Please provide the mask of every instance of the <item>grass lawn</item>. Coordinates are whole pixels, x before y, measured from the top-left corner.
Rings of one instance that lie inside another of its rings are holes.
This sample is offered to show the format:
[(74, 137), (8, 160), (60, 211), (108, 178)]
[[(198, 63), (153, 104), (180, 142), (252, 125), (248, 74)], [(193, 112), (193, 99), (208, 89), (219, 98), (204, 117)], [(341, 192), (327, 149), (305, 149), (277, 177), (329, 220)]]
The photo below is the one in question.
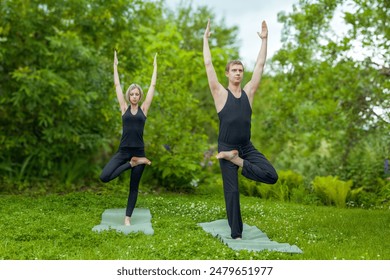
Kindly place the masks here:
[(341, 260), (373, 260), (390, 260), (390, 210), (343, 209), (302, 205), (261, 200), (257, 198), (241, 196), (241, 206), (244, 223), (256, 226), (268, 235), (271, 240), (298, 246), (305, 253), (293, 254), (264, 251), (260, 252), (234, 251), (204, 231), (196, 224), (225, 218), (225, 209), (222, 193), (204, 194), (152, 194), (140, 193), (136, 207), (151, 209), (154, 235), (145, 235), (141, 233), (126, 235), (112, 231), (97, 233), (92, 231), (93, 226), (100, 224), (102, 211), (109, 208), (125, 208), (127, 193), (123, 191), (109, 191), (104, 193), (88, 192), (81, 192), (63, 195), (30, 196), (26, 195), (0, 195), (1, 234), (0, 247), (0, 259), (25, 260), (124, 260), (128, 259), (147, 260), (277, 260)]

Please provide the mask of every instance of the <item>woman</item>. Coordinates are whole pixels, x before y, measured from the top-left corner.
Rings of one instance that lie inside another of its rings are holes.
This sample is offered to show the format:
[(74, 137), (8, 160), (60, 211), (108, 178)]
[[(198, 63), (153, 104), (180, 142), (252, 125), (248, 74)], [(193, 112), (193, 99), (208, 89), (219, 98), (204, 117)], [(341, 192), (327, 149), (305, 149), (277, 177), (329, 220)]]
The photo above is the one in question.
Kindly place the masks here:
[(144, 127), (147, 116), (153, 97), (155, 89), (157, 76), (157, 53), (154, 58), (154, 68), (150, 86), (144, 102), (140, 106), (139, 103), (143, 96), (143, 92), (140, 86), (136, 84), (131, 84), (128, 89), (124, 98), (117, 69), (118, 61), (116, 51), (114, 53), (114, 81), (118, 100), (122, 115), (122, 136), (119, 148), (117, 152), (103, 169), (100, 178), (105, 183), (114, 179), (127, 170), (131, 168), (130, 187), (124, 223), (127, 226), (131, 224), (131, 218), (138, 196), (138, 188), (145, 165), (149, 165), (152, 163), (145, 157), (143, 135)]

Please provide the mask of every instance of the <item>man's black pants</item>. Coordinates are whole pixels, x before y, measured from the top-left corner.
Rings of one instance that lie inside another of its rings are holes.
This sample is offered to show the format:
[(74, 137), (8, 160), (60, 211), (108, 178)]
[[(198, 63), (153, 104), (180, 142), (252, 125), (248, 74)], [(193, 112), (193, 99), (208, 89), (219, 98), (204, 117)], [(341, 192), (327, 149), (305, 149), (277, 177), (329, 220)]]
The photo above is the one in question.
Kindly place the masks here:
[[(238, 150), (240, 157), (245, 161), (242, 170), (242, 175), (249, 179), (268, 184), (274, 184), (278, 180), (278, 176), (274, 168), (264, 155), (257, 150), (250, 141), (244, 145), (230, 145), (218, 142), (218, 152), (225, 151)], [(243, 226), (240, 209), (238, 182), (238, 166), (229, 161), (224, 159), (219, 159), (222, 175), (226, 210), (232, 238), (241, 238), (242, 236)]]

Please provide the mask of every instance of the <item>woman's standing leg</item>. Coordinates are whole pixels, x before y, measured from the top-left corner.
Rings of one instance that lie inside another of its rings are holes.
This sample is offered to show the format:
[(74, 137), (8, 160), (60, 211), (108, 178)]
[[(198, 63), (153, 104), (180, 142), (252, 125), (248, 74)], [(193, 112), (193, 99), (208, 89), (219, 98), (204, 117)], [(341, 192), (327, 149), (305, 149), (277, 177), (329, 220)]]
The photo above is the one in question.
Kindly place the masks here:
[(139, 185), (145, 166), (144, 164), (140, 164), (142, 165), (138, 165), (132, 169), (130, 177), (130, 187), (127, 205), (126, 211), (126, 215), (127, 217), (131, 217), (137, 201), (138, 195), (138, 191)]
[(136, 148), (130, 151), (131, 158), (130, 162), (134, 162), (136, 164), (131, 168), (129, 193), (128, 198), (126, 210), (125, 225), (129, 225), (132, 223), (130, 222), (137, 200), (138, 196), (138, 192), (139, 186), (144, 169), (146, 164), (150, 164), (149, 160), (145, 158), (145, 154), (144, 149), (136, 149)]

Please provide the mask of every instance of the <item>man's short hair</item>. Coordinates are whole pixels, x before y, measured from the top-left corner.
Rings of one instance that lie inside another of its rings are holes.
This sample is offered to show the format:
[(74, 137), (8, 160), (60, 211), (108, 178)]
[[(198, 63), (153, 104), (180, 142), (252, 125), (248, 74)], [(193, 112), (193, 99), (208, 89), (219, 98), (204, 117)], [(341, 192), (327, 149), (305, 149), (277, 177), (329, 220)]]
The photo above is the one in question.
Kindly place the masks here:
[(243, 68), (244, 71), (244, 66), (242, 62), (239, 60), (231, 60), (233, 61), (228, 62), (225, 69), (226, 72), (229, 72), (231, 64), (232, 65), (241, 65)]

